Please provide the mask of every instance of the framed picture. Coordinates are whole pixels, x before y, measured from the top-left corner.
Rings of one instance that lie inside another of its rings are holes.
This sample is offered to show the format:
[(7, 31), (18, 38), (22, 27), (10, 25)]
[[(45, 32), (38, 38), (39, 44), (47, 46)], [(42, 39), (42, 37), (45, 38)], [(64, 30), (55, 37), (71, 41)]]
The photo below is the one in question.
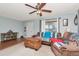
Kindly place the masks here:
[(63, 26), (68, 26), (68, 19), (63, 19)]

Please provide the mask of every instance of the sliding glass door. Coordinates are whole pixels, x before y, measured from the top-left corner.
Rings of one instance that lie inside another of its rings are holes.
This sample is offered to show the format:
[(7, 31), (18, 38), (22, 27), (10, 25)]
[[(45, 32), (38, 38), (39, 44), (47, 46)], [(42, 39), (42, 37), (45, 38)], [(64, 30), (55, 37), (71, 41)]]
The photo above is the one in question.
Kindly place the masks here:
[[(57, 18), (53, 19), (49, 20), (51, 19), (48, 20), (42, 20), (41, 22), (42, 26), (41, 24), (41, 30), (43, 34), (43, 40), (46, 41), (44, 40), (48, 41), (49, 41), (49, 38), (54, 36), (52, 36), (52, 33), (56, 33), (58, 29), (58, 27)], [(44, 38), (45, 38), (46, 39), (44, 39)]]

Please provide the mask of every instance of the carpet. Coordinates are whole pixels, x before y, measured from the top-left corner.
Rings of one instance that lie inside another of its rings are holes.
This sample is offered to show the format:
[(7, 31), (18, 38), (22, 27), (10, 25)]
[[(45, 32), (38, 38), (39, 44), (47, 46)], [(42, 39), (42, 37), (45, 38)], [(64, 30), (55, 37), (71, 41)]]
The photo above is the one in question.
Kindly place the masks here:
[(33, 50), (35, 49), (26, 48), (24, 47), (24, 43), (23, 42), (15, 45), (2, 50), (0, 50), (0, 56), (55, 56), (53, 52), (51, 50), (50, 46), (42, 45), (40, 49), (37, 51)]

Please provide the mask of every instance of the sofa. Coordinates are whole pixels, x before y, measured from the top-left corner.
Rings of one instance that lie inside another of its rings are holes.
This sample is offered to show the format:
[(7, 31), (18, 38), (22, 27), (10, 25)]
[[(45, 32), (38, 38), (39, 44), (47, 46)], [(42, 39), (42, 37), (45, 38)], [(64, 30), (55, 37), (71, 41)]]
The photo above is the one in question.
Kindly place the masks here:
[(37, 37), (30, 37), (26, 38), (24, 42), (24, 46), (27, 47), (35, 49), (37, 51), (41, 46), (41, 42), (42, 42), (41, 38)]
[(79, 41), (75, 42), (77, 41), (71, 40), (70, 36), (71, 38), (71, 34), (69, 32), (65, 32), (63, 36), (63, 37), (65, 40), (65, 42), (62, 42), (65, 44), (61, 46), (60, 47), (54, 44), (56, 42), (51, 42), (51, 49), (56, 56), (79, 56), (79, 46), (77, 42)]
[(51, 44), (51, 49), (56, 56), (79, 56), (79, 47), (78, 46), (72, 47), (72, 45), (70, 45), (59, 47), (55, 46), (57, 45)]

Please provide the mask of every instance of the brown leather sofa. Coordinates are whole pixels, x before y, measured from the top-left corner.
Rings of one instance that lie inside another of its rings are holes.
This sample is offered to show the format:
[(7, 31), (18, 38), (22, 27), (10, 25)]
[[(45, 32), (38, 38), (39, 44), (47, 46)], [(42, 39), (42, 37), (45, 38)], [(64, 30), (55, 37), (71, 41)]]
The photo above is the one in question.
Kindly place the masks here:
[(41, 46), (41, 42), (42, 42), (41, 38), (35, 37), (28, 37), (30, 38), (26, 38), (24, 42), (24, 46), (27, 47), (29, 47), (35, 49), (37, 51)]
[[(68, 32), (65, 32), (63, 36), (63, 38), (66, 40), (63, 40), (67, 42), (63, 43), (66, 45), (64, 46), (58, 47), (53, 43), (55, 42), (51, 42), (51, 49), (56, 56), (79, 56), (79, 48), (78, 43), (75, 42), (77, 41), (70, 40), (70, 35), (72, 35)], [(64, 43), (68, 42), (67, 43), (67, 44)]]
[(51, 44), (51, 48), (53, 52), (56, 56), (79, 56), (79, 47), (74, 45), (69, 44), (69, 45), (64, 46), (60, 47), (60, 48), (55, 45), (52, 43)]

